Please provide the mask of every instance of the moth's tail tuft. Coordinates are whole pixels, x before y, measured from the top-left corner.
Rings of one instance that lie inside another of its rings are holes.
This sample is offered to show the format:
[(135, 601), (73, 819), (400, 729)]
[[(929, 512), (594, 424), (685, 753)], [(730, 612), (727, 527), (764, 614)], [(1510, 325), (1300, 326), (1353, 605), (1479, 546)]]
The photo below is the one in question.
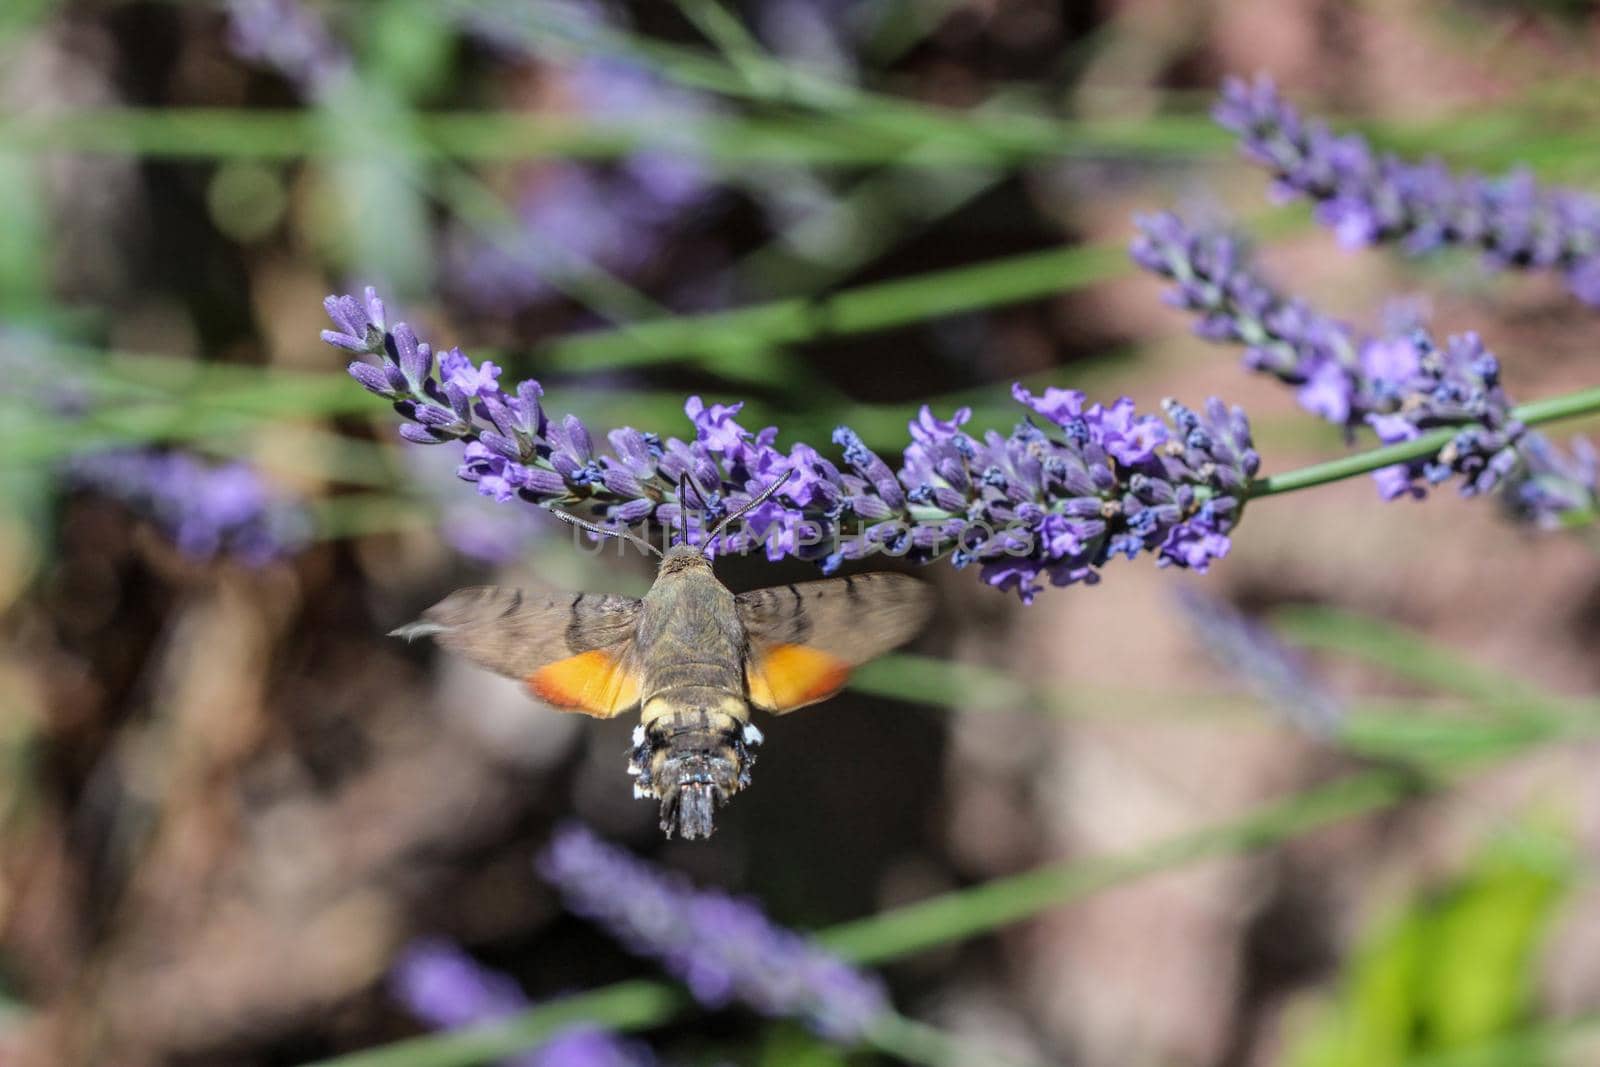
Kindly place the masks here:
[(714, 832), (714, 809), (727, 800), (726, 796), (714, 785), (704, 782), (688, 782), (662, 796), (660, 811), (660, 827), (669, 839), (675, 830), (685, 840), (708, 838)]
[(756, 757), (748, 749), (759, 742), (762, 735), (753, 727), (732, 722), (716, 726), (703, 719), (690, 723), (676, 717), (635, 728), (628, 772), (635, 777), (635, 796), (660, 799), (660, 827), (669, 838), (676, 834), (686, 840), (705, 839), (713, 834), (715, 810), (750, 783), (749, 771)]

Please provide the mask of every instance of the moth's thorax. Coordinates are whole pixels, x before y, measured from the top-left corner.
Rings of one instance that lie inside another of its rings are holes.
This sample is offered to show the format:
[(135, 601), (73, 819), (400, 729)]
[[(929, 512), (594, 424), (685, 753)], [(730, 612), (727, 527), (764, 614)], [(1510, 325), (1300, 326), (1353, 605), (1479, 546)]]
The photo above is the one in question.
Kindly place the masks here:
[(742, 709), (745, 688), (743, 675), (744, 633), (731, 592), (712, 574), (708, 566), (669, 573), (664, 569), (643, 601), (637, 637), (642, 702), (648, 707), (663, 697), (677, 707), (711, 709), (723, 707), (729, 698), (736, 698)]

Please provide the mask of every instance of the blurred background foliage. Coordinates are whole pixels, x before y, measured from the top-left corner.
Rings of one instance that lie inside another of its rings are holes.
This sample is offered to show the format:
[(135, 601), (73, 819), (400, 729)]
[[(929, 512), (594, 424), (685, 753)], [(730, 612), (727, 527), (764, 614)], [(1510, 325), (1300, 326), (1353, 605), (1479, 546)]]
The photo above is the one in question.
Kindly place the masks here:
[[(1463, 1048), (1472, 1049), (1515, 1030), (1529, 1019), (1536, 994), (1532, 964), (1572, 871), (1569, 858), (1552, 853), (1550, 841), (1518, 839), (1478, 858), (1454, 883), (1437, 888), (1435, 898), (1411, 902), (1400, 916), (1374, 928), (1348, 961), (1344, 986), (1287, 1060), (1294, 1065), (1395, 1064)], [(1530, 1047), (1516, 1061), (1532, 1065), (1545, 1059)]]
[[(323, 295), (374, 284), (431, 339), (543, 381), (552, 409), (682, 435), (684, 396), (748, 403), (741, 421), (823, 446), (839, 422), (893, 454), (918, 406), (973, 406), (976, 427), (1011, 425), (1010, 381), (1078, 387), (1097, 399), (1224, 396), (1249, 406), (1268, 471), (1338, 454), (1341, 440), (1194, 339), (1126, 262), (1130, 214), (1177, 203), (1244, 223), (1267, 242), (1270, 267), (1342, 314), (1373, 322), (1389, 297), (1424, 292), (1444, 327), (1483, 331), (1524, 399), (1594, 383), (1594, 321), (1547, 280), (1493, 276), (1469, 258), (1340, 254), (1301, 209), (1273, 209), (1205, 113), (1221, 75), (1268, 70), (1299, 100), (1398, 151), (1593, 188), (1597, 12), (1591, 3), (1279, 4), (1129, 0), (1088, 6), (1024, 0), (679, 0), (675, 2), (12, 0), (0, 7), (0, 934), (0, 1047), (7, 1064), (298, 1064), (409, 1041), (346, 1063), (443, 1064), (485, 1059), (426, 1036), (387, 978), (407, 943), (443, 936), (515, 979), (533, 1002), (598, 990), (529, 1017), (504, 1054), (581, 1014), (640, 1032), (662, 1062), (813, 1065), (904, 1061), (1199, 1065), (1595, 1063), (1600, 911), (1591, 871), (1600, 818), (1593, 772), (1600, 578), (1592, 532), (1533, 536), (1470, 500), (1382, 506), (1364, 480), (1255, 506), (1225, 566), (1204, 580), (1130, 565), (1094, 589), (1052, 590), (1026, 610), (961, 573), (935, 567), (941, 610), (921, 644), (861, 671), (838, 700), (772, 726), (756, 779), (707, 843), (664, 843), (622, 776), (629, 723), (574, 721), (529, 705), (514, 686), (380, 636), (453, 587), (483, 581), (640, 592), (649, 568), (583, 551), (544, 517), (486, 503), (453, 478), (454, 459), (395, 441), (393, 418), (317, 339)], [(554, 824), (572, 817), (703, 882), (756, 896), (774, 917), (883, 972), (907, 1031), (879, 1049), (837, 1050), (792, 1024), (687, 1009), (651, 969), (563, 910), (529, 865)], [(171, 507), (202, 508), (212, 534), (254, 489), (191, 475), (167, 495), (131, 497), (105, 449), (155, 445), (250, 468), (307, 523), (289, 552), (266, 562), (174, 547)], [(742, 558), (720, 572), (736, 590), (808, 577), (805, 566)], [(1180, 605), (1176, 587), (1200, 591), (1225, 614)]]

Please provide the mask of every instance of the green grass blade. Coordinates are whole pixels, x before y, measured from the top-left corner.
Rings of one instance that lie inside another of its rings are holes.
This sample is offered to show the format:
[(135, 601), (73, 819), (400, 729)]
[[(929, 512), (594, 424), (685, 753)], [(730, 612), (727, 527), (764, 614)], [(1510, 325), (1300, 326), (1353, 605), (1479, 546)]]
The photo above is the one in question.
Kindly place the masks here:
[[(431, 112), (412, 113), (408, 120), (413, 136), (393, 148), (403, 158), (423, 161), (506, 162), (545, 159), (611, 161), (643, 150), (676, 151), (732, 173), (753, 163), (835, 168), (888, 165), (912, 155), (920, 169), (1075, 159), (1131, 158), (1177, 159), (1224, 153), (1228, 141), (1197, 118), (1175, 115), (1136, 125), (1102, 120), (1064, 122), (1051, 141), (1023, 146), (974, 135), (956, 118), (929, 129), (879, 129), (857, 119), (809, 117), (686, 116), (666, 124), (611, 119), (595, 121), (520, 112)], [(0, 118), (0, 147), (24, 156), (66, 152), (176, 160), (205, 159), (293, 161), (305, 158), (350, 159), (366, 154), (360, 143), (322, 137), (315, 113), (297, 110), (126, 107), (67, 111), (45, 115), (13, 115)]]
[(912, 150), (894, 164), (858, 182), (846, 194), (789, 227), (735, 264), (734, 273), (759, 291), (814, 292), (841, 281), (894, 246), (896, 242), (967, 205), (1002, 181), (1006, 173), (993, 168), (957, 168), (931, 172), (917, 164), (923, 152), (933, 150), (931, 144)]
[(1215, 722), (1220, 715), (1255, 723), (1264, 721), (1246, 699), (1230, 694), (1198, 693), (1190, 690), (1165, 692), (1122, 686), (1057, 686), (1020, 682), (1013, 673), (985, 665), (955, 662), (934, 657), (902, 653), (889, 655), (854, 669), (847, 687), (857, 692), (966, 712), (996, 712), (1078, 719), (1168, 719)]
[(1205, 858), (1242, 853), (1393, 804), (1415, 791), (1419, 785), (1413, 777), (1384, 771), (1356, 775), (1265, 806), (1230, 822), (1168, 839), (1129, 855), (1069, 861), (938, 896), (827, 930), (819, 937), (825, 945), (861, 963), (882, 962), (980, 934), (1128, 881)]
[[(543, 365), (572, 370), (647, 364), (666, 358), (710, 358), (749, 350), (859, 334), (1027, 301), (1084, 287), (1133, 272), (1123, 241), (1039, 250), (850, 288), (819, 298), (786, 298), (735, 309), (662, 319), (633, 325), (626, 333), (603, 331), (568, 335), (535, 350)], [(1256, 216), (1253, 229), (1273, 236), (1305, 226), (1304, 212), (1278, 209)]]
[(1350, 655), (1423, 686), (1484, 701), (1518, 700), (1562, 704), (1565, 698), (1544, 692), (1527, 680), (1500, 672), (1411, 630), (1372, 618), (1320, 606), (1280, 611), (1274, 615), (1274, 625), (1293, 640), (1313, 648)]
[(49, 300), (48, 288), (50, 253), (48, 210), (34, 160), (17, 153), (0, 150), (0, 234), (5, 235), (0, 241), (0, 322), (22, 323), (44, 317)]
[[(1384, 768), (1359, 773), (1261, 806), (1234, 819), (1166, 839), (1127, 855), (1072, 860), (951, 892), (822, 931), (817, 936), (822, 943), (847, 958), (863, 964), (880, 963), (987, 932), (1126, 882), (1202, 859), (1254, 851), (1317, 829), (1389, 807), (1445, 783), (1445, 778), (1424, 779), (1407, 772)], [(546, 1036), (558, 1026), (585, 1019), (616, 1028), (643, 1027), (665, 1022), (686, 1005), (667, 985), (630, 982), (527, 1012), (500, 1027), (454, 1035), (440, 1035), (315, 1064), (310, 1067), (464, 1067), (512, 1050), (507, 1044), (476, 1044), (509, 1032)], [(427, 1059), (391, 1059), (387, 1054), (396, 1048)], [(1463, 761), (1451, 769), (1456, 775), (1476, 764)], [(447, 1052), (429, 1047), (439, 1042)], [(1526, 749), (1527, 740), (1511, 750)], [(652, 1010), (639, 1011), (641, 1001)]]
[(625, 333), (604, 332), (570, 335), (537, 350), (545, 364), (564, 371), (656, 363), (665, 356), (680, 358), (722, 354), (756, 345), (777, 346), (874, 331), (955, 314), (1021, 302), (1114, 277), (1126, 271), (1126, 252), (1119, 246), (1093, 245), (1040, 251), (845, 290), (816, 300), (789, 298), (738, 309), (640, 323)]
[(55, 8), (55, 0), (9, 0), (6, 4), (0, 7), (0, 47), (10, 48)]
[(397, 293), (427, 292), (435, 282), (433, 249), (424, 186), (424, 171), (414, 148), (419, 139), (405, 103), (378, 83), (348, 78), (337, 83), (318, 104), (316, 133), (322, 140), (356, 150), (331, 161), (327, 171), (338, 206), (332, 217), (333, 250), (344, 260), (343, 270), (364, 275), (380, 271)]
[(742, 23), (716, 0), (676, 0), (676, 6), (717, 49), (732, 68), (751, 86), (758, 87), (769, 77), (771, 62), (765, 51)]
[(618, 1030), (643, 1029), (669, 1021), (690, 1005), (687, 995), (675, 988), (658, 982), (630, 981), (554, 1001), (491, 1026), (428, 1035), (320, 1061), (312, 1067), (465, 1067), (501, 1059), (540, 1044), (563, 1029), (578, 1023), (597, 1021)]
[[(1574, 1063), (1594, 1062), (1600, 1052), (1600, 1015), (1589, 1015), (1577, 1018), (1545, 1021), (1469, 1047), (1421, 1055), (1407, 1060), (1403, 1067), (1522, 1067), (1545, 1062)], [(1558, 1055), (1575, 1053), (1580, 1046), (1589, 1052), (1581, 1058), (1555, 1059)]]
[[(1127, 856), (1070, 861), (945, 894), (823, 931), (817, 936), (824, 945), (858, 963), (878, 963), (986, 932), (1115, 885), (1203, 858), (1245, 852), (1396, 803), (1427, 787), (1412, 776), (1372, 770), (1261, 807), (1234, 820), (1169, 839)], [(665, 984), (629, 982), (530, 1010), (499, 1026), (421, 1038), (312, 1064), (307, 1067), (466, 1067), (528, 1046), (507, 1043), (514, 1038), (532, 1043), (573, 1022), (586, 1020), (622, 1030), (663, 1024), (688, 1004)]]
[(1023, 1067), (1023, 1062), (1011, 1057), (997, 1055), (971, 1041), (954, 1037), (937, 1028), (896, 1013), (889, 1013), (867, 1035), (866, 1044), (901, 1061), (919, 1064), (925, 1067)]

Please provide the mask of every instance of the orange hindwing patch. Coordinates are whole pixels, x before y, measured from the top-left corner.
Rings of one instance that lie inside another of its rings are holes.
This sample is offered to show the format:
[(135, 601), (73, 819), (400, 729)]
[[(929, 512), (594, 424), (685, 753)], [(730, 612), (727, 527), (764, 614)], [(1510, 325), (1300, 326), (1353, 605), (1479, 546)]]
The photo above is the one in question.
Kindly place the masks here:
[(746, 668), (750, 701), (756, 706), (775, 713), (787, 712), (828, 698), (841, 689), (849, 677), (849, 665), (837, 657), (808, 646), (789, 644), (780, 644), (753, 651)]
[(598, 718), (610, 718), (639, 703), (640, 689), (638, 676), (622, 665), (617, 658), (603, 650), (593, 650), (550, 663), (525, 678), (526, 687), (537, 698), (559, 709), (582, 712)]

